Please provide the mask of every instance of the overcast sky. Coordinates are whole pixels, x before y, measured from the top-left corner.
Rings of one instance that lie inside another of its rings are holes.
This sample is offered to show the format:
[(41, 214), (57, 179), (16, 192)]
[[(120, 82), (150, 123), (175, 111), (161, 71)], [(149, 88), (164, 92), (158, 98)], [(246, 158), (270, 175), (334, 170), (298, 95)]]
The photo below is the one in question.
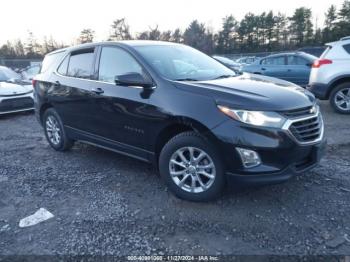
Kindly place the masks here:
[(239, 1), (229, 0), (93, 0), (30, 0), (2, 0), (0, 6), (0, 43), (18, 38), (25, 40), (30, 29), (39, 40), (44, 36), (51, 36), (55, 39), (69, 44), (76, 39), (83, 28), (92, 28), (96, 33), (96, 40), (104, 40), (108, 37), (110, 25), (114, 19), (125, 17), (131, 28), (132, 33), (136, 33), (158, 25), (160, 30), (174, 29), (178, 27), (184, 30), (193, 19), (197, 19), (201, 22), (204, 22), (215, 30), (220, 30), (222, 18), (232, 13), (237, 19), (241, 19), (247, 12), (259, 13), (270, 10), (291, 15), (295, 8), (303, 6), (311, 8), (314, 16), (314, 24), (317, 16), (320, 27), (323, 23), (324, 12), (332, 3), (340, 7), (343, 0), (243, 0)]

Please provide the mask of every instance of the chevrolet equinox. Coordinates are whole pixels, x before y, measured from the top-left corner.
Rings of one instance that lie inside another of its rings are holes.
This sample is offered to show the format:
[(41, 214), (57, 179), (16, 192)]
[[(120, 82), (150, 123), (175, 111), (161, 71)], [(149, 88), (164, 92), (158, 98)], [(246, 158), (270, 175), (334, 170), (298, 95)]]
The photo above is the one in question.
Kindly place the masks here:
[(263, 184), (282, 182), (294, 175), (314, 167), (319, 161), (324, 149), (324, 131), (322, 117), (314, 96), (308, 91), (294, 84), (265, 76), (248, 74), (238, 75), (212, 58), (188, 46), (173, 43), (149, 41), (123, 41), (86, 44), (59, 50), (46, 55), (40, 72), (33, 81), (36, 115), (43, 127), (49, 144), (57, 151), (69, 150), (77, 140), (152, 163), (156, 166), (169, 189), (180, 198), (195, 201), (206, 201), (219, 196), (228, 178), (247, 183)]

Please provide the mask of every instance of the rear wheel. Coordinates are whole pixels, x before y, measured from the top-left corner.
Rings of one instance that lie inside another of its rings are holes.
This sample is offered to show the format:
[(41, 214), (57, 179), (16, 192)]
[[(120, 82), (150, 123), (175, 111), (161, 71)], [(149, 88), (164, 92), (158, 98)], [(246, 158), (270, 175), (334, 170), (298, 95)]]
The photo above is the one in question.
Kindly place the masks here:
[(47, 140), (51, 146), (53, 148), (58, 151), (65, 151), (69, 149), (73, 146), (74, 142), (74, 141), (68, 138), (65, 131), (61, 120), (59, 116), (56, 111), (52, 108), (50, 108), (45, 111), (43, 118), (43, 124)]
[(159, 160), (159, 168), (161, 175), (169, 188), (174, 194), (180, 198), (192, 201), (206, 201), (214, 199), (219, 196), (223, 189), (225, 183), (223, 167), (217, 151), (206, 139), (194, 132), (186, 132), (178, 135), (171, 139), (164, 147), (161, 152)]
[(339, 85), (334, 88), (331, 93), (330, 97), (330, 101), (331, 105), (335, 111), (336, 111), (343, 114), (350, 114), (350, 82), (346, 82)]

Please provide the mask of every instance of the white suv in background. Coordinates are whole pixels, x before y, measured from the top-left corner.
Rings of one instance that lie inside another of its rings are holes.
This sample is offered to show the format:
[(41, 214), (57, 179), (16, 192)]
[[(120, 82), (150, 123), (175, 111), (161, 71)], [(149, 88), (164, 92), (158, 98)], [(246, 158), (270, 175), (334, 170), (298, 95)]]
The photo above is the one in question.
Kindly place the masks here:
[(318, 60), (313, 63), (309, 81), (308, 90), (312, 92), (316, 97), (322, 100), (330, 100), (330, 103), (337, 112), (346, 114), (350, 114), (350, 36), (343, 38), (339, 41), (326, 44), (327, 48)]

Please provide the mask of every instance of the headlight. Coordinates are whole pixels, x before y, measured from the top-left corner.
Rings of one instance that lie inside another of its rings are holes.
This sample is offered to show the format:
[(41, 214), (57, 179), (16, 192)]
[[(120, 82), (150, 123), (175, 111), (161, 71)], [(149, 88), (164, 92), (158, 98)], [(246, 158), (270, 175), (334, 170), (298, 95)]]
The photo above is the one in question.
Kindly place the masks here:
[(252, 125), (257, 126), (271, 127), (278, 128), (282, 128), (286, 120), (283, 116), (275, 112), (259, 111), (237, 110), (222, 106), (219, 105), (218, 107), (220, 111), (232, 118), (241, 122)]

